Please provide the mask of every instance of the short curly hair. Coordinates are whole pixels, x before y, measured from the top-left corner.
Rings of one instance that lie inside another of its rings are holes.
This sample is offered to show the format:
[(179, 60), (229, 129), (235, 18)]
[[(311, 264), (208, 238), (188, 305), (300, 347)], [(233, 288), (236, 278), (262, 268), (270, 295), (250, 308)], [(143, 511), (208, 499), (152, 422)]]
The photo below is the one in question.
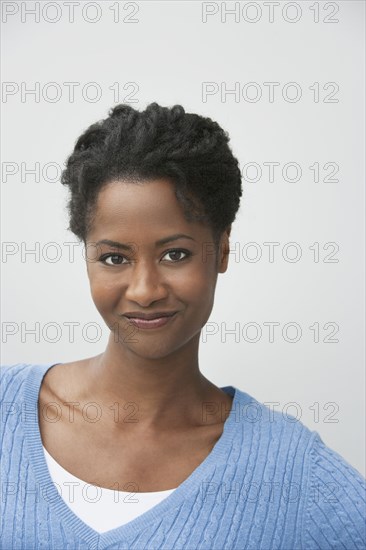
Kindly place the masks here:
[(237, 161), (228, 145), (229, 137), (216, 121), (191, 113), (186, 113), (182, 106), (164, 107), (155, 102), (148, 105), (144, 111), (139, 111), (127, 104), (119, 104), (110, 109), (108, 117), (89, 126), (78, 139), (61, 175), (61, 183), (69, 188), (70, 194), (67, 206), (69, 217), (69, 229), (85, 243), (93, 222), (98, 194), (105, 185), (115, 180), (139, 182), (163, 178), (173, 182), (175, 194), (183, 209), (185, 218), (189, 221), (202, 221), (209, 224), (216, 245), (221, 234), (235, 219), (242, 193), (241, 174)]

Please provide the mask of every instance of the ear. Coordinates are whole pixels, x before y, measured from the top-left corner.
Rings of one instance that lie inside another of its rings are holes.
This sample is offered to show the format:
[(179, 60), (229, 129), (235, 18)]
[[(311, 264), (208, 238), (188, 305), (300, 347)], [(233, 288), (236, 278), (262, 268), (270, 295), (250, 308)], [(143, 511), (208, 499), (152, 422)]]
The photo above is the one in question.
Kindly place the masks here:
[(88, 278), (89, 278), (90, 273), (89, 270), (89, 263), (87, 253), (87, 245), (85, 241), (84, 242), (84, 255), (86, 270)]
[(230, 244), (229, 239), (231, 231), (231, 225), (229, 225), (224, 231), (220, 239), (219, 252), (219, 258), (218, 273), (222, 273), (226, 272), (228, 265), (229, 256), (230, 250)]

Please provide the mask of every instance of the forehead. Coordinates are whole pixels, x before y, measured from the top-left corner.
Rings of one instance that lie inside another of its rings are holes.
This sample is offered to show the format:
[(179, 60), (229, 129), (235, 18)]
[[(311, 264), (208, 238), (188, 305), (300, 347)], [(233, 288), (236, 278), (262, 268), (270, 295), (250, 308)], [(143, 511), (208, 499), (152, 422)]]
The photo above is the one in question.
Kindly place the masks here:
[(132, 238), (142, 233), (147, 237), (161, 236), (161, 233), (190, 232), (207, 239), (210, 229), (207, 225), (199, 222), (190, 222), (185, 219), (183, 207), (176, 198), (173, 184), (167, 180), (159, 179), (148, 181), (138, 182), (114, 181), (107, 184), (99, 193), (95, 208), (95, 215), (91, 233), (105, 236), (107, 232), (128, 234)]

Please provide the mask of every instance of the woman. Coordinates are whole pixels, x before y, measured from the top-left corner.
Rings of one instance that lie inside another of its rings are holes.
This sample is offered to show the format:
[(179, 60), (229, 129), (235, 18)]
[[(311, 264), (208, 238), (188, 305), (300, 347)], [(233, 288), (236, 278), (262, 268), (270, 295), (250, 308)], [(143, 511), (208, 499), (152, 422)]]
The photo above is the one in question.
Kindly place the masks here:
[(230, 232), (242, 194), (240, 170), (228, 143), (228, 135), (215, 121), (185, 112), (179, 104), (169, 109), (152, 102), (142, 113), (127, 105), (116, 105), (105, 120), (95, 123), (80, 136), (63, 172), (62, 183), (70, 188), (70, 229), (85, 244), (87, 269), (93, 301), (111, 332), (106, 350), (98, 356), (69, 363), (6, 366), (3, 370), (3, 517), (2, 548), (140, 549), (344, 549), (365, 548), (365, 480), (355, 469), (300, 422), (272, 411), (236, 386), (217, 387), (200, 373), (198, 355), (200, 334), (211, 313), (218, 274), (227, 270)]

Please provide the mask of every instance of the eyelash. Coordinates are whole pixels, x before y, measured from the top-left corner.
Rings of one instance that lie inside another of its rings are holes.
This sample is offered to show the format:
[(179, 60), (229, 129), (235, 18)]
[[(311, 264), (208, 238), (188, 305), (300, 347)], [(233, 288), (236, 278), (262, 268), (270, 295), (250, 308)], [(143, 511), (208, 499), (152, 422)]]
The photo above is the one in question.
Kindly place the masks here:
[[(176, 260), (168, 261), (168, 263), (179, 263), (187, 259), (192, 256), (191, 252), (185, 249), (181, 249), (175, 248), (176, 249), (172, 249), (165, 251), (164, 256), (170, 253), (183, 253), (187, 256), (179, 260)], [(127, 259), (123, 255), (115, 253), (109, 253), (102, 255), (99, 259), (99, 261), (105, 265), (112, 267), (116, 267), (122, 265), (126, 265), (126, 261), (125, 263), (109, 264), (105, 263), (106, 258), (115, 257), (123, 258)]]

